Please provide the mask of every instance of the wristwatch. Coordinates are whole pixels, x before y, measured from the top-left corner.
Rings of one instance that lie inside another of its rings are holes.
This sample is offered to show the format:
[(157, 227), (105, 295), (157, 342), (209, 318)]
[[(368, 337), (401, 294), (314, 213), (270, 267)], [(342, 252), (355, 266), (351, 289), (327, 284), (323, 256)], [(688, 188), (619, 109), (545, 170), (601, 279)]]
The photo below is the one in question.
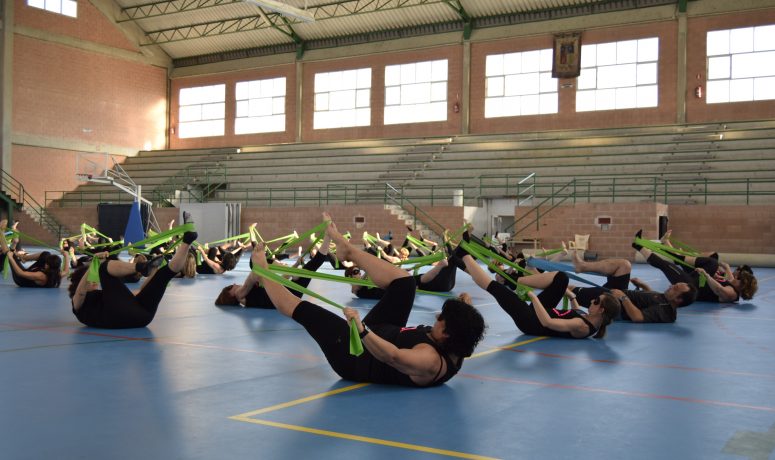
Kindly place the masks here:
[(618, 298), (618, 299), (621, 304), (625, 303), (623, 302), (629, 299), (628, 298), (626, 295), (623, 295)]
[(370, 331), (367, 327), (365, 323), (363, 325), (363, 331), (359, 333), (359, 336), (362, 340)]

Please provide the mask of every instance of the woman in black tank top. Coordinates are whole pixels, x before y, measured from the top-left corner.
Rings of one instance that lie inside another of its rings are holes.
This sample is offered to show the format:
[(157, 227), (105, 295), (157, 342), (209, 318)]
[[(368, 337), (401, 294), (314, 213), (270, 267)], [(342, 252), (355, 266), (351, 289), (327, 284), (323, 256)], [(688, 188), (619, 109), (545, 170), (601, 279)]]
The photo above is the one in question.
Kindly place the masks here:
[[(1, 271), (7, 257), (14, 281), (19, 287), (40, 288), (54, 288), (59, 287), (61, 278), (69, 273), (69, 255), (65, 252), (62, 253), (66, 259), (63, 267), (62, 265), (62, 258), (46, 251), (40, 254), (37, 261), (28, 269), (22, 265), (22, 260), (15, 252), (11, 251), (6, 242), (5, 235), (0, 235), (0, 269)], [(7, 220), (4, 219), (0, 221), (0, 232), (4, 232), (6, 228)]]
[(492, 280), (472, 256), (466, 254), (461, 257), (466, 267), (466, 272), (470, 274), (475, 283), (493, 296), (504, 311), (511, 316), (519, 330), (526, 334), (533, 335), (580, 339), (592, 336), (600, 339), (605, 333), (605, 328), (618, 314), (620, 303), (608, 294), (601, 294), (600, 299), (592, 304), (587, 315), (576, 310), (558, 311), (555, 307), (564, 296), (568, 285), (568, 276), (563, 272), (546, 272), (519, 278), (521, 284), (543, 290), (538, 296), (532, 291), (528, 293), (532, 305), (525, 302), (515, 293), (502, 284)]
[[(484, 322), (480, 314), (471, 306), (460, 301), (448, 300), (434, 325), (405, 328), (413, 303), (416, 289), (413, 277), (403, 270), (354, 247), (340, 235), (332, 222), (326, 231), (338, 247), (338, 255), (344, 259), (351, 260), (367, 271), (376, 285), (385, 290), (385, 295), (362, 321), (355, 309), (345, 308), (347, 320), (321, 307), (298, 298), (282, 286), (264, 278), (264, 287), (277, 310), (303, 325), (318, 344), (335, 372), (343, 378), (358, 381), (423, 387), (441, 384), (457, 373), (464, 358), (470, 356), (484, 332)], [(349, 353), (349, 320), (355, 321), (364, 346), (364, 352), (357, 357)], [(267, 266), (263, 245), (258, 245), (252, 257), (253, 262), (263, 267)], [(325, 213), (324, 219), (331, 220)]]

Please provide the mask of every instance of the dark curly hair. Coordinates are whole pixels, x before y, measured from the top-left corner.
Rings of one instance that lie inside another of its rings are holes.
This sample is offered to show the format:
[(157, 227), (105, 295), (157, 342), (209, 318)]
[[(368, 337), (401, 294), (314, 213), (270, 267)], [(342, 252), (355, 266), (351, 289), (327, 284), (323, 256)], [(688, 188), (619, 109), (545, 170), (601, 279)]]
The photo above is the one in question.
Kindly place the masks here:
[(469, 357), (483, 337), (486, 326), (483, 318), (479, 312), (475, 307), (458, 299), (448, 299), (443, 305), (441, 313), (437, 319), (445, 321), (445, 327), (444, 332), (449, 336), (441, 343), (441, 347), (446, 351), (461, 357)]
[(223, 255), (223, 258), (221, 264), (222, 268), (226, 271), (232, 270), (236, 267), (237, 261), (237, 257), (233, 254), (228, 252)]

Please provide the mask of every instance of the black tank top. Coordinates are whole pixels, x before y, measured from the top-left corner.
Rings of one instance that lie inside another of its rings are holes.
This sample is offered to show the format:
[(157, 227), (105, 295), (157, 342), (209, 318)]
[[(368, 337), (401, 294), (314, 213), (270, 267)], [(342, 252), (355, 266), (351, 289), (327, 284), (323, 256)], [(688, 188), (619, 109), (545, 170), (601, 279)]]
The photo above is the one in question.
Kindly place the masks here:
[(585, 339), (594, 335), (598, 332), (598, 329), (588, 320), (584, 314), (581, 314), (574, 310), (559, 311), (555, 309), (549, 313), (552, 318), (568, 319), (579, 318), (587, 325), (589, 332), (588, 334), (582, 337), (575, 337), (570, 334), (570, 332), (549, 330), (549, 336), (574, 339)]
[[(436, 350), (440, 357), (438, 371), (432, 382), (426, 385), (418, 385), (407, 375), (386, 364), (374, 359), (370, 373), (370, 381), (375, 383), (398, 384), (410, 386), (433, 386), (440, 385), (452, 378), (460, 369), (463, 361), (462, 357), (458, 366), (428, 335), (433, 327), (421, 325), (413, 328), (401, 328), (391, 325), (380, 325), (373, 328), (381, 337), (402, 349), (410, 349), (421, 343), (429, 344)], [(448, 370), (442, 376), (442, 358), (446, 364)]]

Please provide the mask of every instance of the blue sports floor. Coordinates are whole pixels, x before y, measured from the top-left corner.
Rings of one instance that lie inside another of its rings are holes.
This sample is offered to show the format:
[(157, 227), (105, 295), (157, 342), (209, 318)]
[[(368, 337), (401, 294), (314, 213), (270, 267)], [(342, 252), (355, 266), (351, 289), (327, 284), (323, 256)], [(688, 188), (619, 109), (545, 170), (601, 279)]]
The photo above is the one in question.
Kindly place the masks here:
[[(523, 336), (487, 293), (476, 287), (467, 275), (458, 271), (456, 293), (469, 291), (488, 322), (488, 335), (458, 376), (439, 388), (421, 389), (357, 384), (339, 379), (324, 360), (321, 352), (300, 326), (273, 310), (214, 307), (213, 300), (224, 285), (242, 282), (248, 271), (245, 256), (236, 270), (221, 276), (199, 276), (194, 280), (173, 280), (151, 326), (141, 330), (97, 330), (82, 326), (71, 313), (65, 286), (55, 290), (17, 288), (10, 279), (0, 281), (0, 459), (372, 459), (489, 458), (516, 459), (775, 459), (775, 269), (754, 269), (761, 285), (755, 301), (725, 306), (698, 303), (680, 310), (676, 324), (613, 323), (605, 340), (568, 340)], [(347, 286), (314, 280), (310, 287), (335, 301), (368, 310), (374, 302), (354, 299)], [(431, 324), (443, 298), (419, 295), (409, 324)], [(651, 266), (635, 265), (632, 273), (660, 290), (668, 284)]]

